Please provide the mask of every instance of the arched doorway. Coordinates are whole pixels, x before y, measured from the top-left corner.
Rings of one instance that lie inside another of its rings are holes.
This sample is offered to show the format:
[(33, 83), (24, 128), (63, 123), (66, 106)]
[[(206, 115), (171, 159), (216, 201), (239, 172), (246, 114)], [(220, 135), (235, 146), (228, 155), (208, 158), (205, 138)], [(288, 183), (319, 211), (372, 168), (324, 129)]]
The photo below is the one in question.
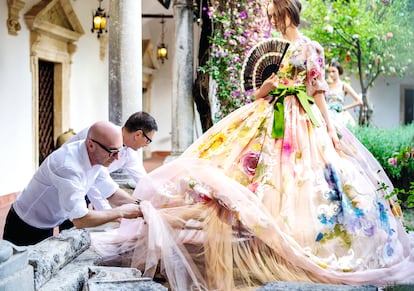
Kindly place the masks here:
[(75, 42), (85, 33), (71, 5), (69, 0), (53, 0), (51, 1), (41, 1), (30, 9), (24, 16), (25, 21), (30, 30), (30, 63), (32, 75), (33, 116), (35, 160), (38, 166), (53, 149), (54, 142), (59, 135), (69, 127), (69, 89), (71, 57), (76, 50)]

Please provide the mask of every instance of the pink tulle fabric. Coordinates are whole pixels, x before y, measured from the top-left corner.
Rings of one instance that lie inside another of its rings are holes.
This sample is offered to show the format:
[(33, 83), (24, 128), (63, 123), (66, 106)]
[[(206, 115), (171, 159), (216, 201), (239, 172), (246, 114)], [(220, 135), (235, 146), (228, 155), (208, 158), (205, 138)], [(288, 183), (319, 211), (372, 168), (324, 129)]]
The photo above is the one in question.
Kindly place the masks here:
[[(313, 124), (295, 96), (286, 96), (284, 100), (284, 137), (276, 139), (272, 137), (274, 107), (269, 99), (260, 99), (233, 112), (219, 122), (199, 138), (178, 158), (153, 171), (139, 182), (133, 195), (142, 200), (143, 218), (122, 221), (119, 228), (103, 233), (92, 233), (92, 247), (110, 264), (136, 267), (152, 278), (157, 271), (167, 278), (172, 290), (230, 290), (254, 288), (270, 281), (290, 281), (383, 286), (414, 281), (414, 259), (412, 240), (403, 227), (403, 219), (398, 212), (398, 202), (388, 197), (393, 187), (381, 166), (359, 141), (341, 124), (336, 125), (341, 145), (341, 153), (335, 150), (318, 107), (314, 104), (309, 104), (319, 126)], [(325, 89), (323, 54), (313, 42), (303, 37), (287, 54), (287, 61), (281, 66), (280, 78), (296, 78), (288, 83), (306, 85), (309, 93)]]

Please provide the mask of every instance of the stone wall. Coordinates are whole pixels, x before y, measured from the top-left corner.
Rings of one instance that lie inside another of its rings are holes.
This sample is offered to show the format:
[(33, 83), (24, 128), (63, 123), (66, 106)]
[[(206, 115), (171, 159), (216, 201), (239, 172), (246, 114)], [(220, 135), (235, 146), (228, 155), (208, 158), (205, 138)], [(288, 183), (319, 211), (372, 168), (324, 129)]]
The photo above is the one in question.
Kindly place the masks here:
[(167, 288), (149, 278), (143, 278), (141, 272), (137, 269), (112, 266), (100, 266), (102, 259), (89, 248), (91, 243), (89, 231), (72, 228), (61, 232), (58, 236), (49, 238), (35, 245), (26, 247), (18, 247), (5, 240), (0, 240), (0, 290), (9, 291), (21, 290), (28, 291), (36, 290), (43, 291), (73, 291), (138, 290), (167, 290)]

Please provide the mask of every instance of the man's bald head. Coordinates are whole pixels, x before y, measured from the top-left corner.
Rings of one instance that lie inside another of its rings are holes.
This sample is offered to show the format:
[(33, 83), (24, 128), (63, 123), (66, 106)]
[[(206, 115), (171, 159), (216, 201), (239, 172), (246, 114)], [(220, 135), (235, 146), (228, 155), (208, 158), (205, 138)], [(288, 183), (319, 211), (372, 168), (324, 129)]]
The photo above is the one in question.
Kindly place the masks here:
[(107, 166), (118, 156), (114, 155), (111, 155), (110, 151), (119, 151), (123, 145), (123, 141), (122, 132), (121, 128), (108, 121), (98, 121), (92, 125), (89, 129), (87, 136), (87, 146), (88, 152), (92, 165), (97, 164)]
[(105, 145), (110, 148), (120, 148), (123, 144), (122, 137), (122, 133), (121, 128), (108, 121), (98, 121), (92, 125), (89, 129), (87, 138), (97, 140)]

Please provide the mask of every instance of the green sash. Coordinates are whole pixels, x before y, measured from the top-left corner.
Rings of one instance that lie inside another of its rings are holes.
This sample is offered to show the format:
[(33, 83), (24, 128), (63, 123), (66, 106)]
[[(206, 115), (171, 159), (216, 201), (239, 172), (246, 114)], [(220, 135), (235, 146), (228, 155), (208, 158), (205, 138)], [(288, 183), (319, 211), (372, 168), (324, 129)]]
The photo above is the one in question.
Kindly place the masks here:
[(306, 86), (293, 86), (277, 85), (279, 87), (269, 92), (269, 94), (278, 97), (274, 105), (274, 118), (272, 130), (272, 138), (282, 138), (284, 135), (284, 107), (283, 102), (285, 97), (288, 96), (293, 95), (297, 97), (301, 105), (309, 117), (311, 121), (314, 126), (320, 126), (313, 113), (311, 109), (310, 104), (314, 104), (314, 98), (306, 94)]

